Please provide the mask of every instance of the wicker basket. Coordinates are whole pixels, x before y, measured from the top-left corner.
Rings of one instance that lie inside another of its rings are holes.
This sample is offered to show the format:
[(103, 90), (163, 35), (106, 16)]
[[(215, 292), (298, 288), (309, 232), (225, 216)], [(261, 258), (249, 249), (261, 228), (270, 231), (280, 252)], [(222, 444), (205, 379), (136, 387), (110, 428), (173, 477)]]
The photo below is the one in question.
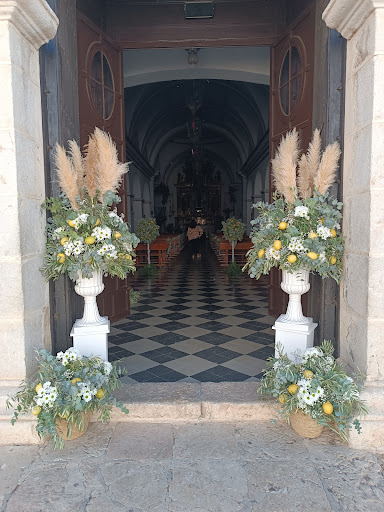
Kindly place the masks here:
[(317, 422), (308, 415), (305, 414), (299, 409), (295, 412), (290, 413), (290, 424), (294, 431), (303, 437), (308, 438), (314, 438), (319, 437), (322, 432), (323, 426), (318, 424)]
[(71, 437), (67, 437), (67, 420), (63, 418), (58, 418), (56, 421), (56, 430), (59, 436), (65, 440), (73, 440), (79, 438), (84, 435), (88, 427), (89, 422), (90, 418), (90, 411), (87, 411), (84, 415), (85, 424), (84, 426), (84, 430), (80, 430), (73, 424), (72, 427)]

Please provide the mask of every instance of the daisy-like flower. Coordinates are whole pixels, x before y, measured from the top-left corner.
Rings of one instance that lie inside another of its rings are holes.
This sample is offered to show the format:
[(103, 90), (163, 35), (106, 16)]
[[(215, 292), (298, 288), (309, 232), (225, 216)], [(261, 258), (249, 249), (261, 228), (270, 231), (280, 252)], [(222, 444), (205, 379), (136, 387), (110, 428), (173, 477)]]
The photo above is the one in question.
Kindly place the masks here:
[(111, 238), (111, 233), (112, 233), (110, 228), (106, 226), (98, 226), (93, 229), (91, 236), (93, 236), (96, 240), (97, 241), (102, 241), (108, 238)]
[(318, 237), (324, 240), (331, 237), (332, 236), (331, 232), (329, 228), (322, 225), (319, 225), (317, 228), (317, 233)]
[(288, 245), (288, 248), (291, 252), (302, 253), (306, 252), (306, 250), (303, 244), (303, 239), (299, 237), (292, 237)]
[(104, 373), (105, 375), (109, 375), (111, 372), (112, 368), (112, 364), (110, 362), (106, 361), (103, 366), (104, 368)]
[(295, 206), (294, 216), (297, 217), (301, 217), (307, 219), (309, 219), (308, 211), (309, 211), (308, 207), (302, 206), (297, 206), (296, 208)]
[(77, 231), (81, 225), (86, 223), (89, 216), (89, 215), (84, 213), (84, 214), (79, 215), (73, 222), (74, 222), (74, 227)]
[(272, 259), (279, 260), (280, 258), (280, 251), (276, 250), (273, 246), (269, 248), (268, 248), (266, 252), (266, 258), (268, 259)]
[(110, 211), (108, 215), (111, 219), (112, 221), (116, 223), (117, 222), (123, 223), (124, 221), (117, 213), (116, 211)]
[(57, 240), (62, 238), (63, 235), (65, 231), (64, 227), (59, 227), (55, 229), (52, 234), (52, 238)]

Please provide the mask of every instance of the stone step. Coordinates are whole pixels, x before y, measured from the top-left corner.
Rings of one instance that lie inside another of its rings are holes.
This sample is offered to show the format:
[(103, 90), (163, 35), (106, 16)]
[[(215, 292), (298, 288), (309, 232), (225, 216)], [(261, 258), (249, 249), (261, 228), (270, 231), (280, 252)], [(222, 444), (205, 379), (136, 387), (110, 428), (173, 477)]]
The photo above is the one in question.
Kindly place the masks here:
[[(255, 382), (245, 383), (225, 383), (145, 383), (134, 385), (123, 385), (115, 394), (117, 399), (123, 403), (131, 411), (127, 415), (117, 408), (113, 409), (111, 421), (116, 422), (145, 422), (162, 423), (207, 421), (218, 422), (233, 421), (240, 422), (244, 421), (267, 422), (276, 416), (276, 402), (261, 400), (257, 392), (259, 383)], [(13, 412), (5, 408), (6, 394), (0, 392), (0, 444), (35, 444), (40, 442), (35, 430), (36, 420), (32, 415), (21, 416), (16, 425), (12, 427), (10, 421)], [(90, 421), (97, 421), (99, 414), (93, 414)]]

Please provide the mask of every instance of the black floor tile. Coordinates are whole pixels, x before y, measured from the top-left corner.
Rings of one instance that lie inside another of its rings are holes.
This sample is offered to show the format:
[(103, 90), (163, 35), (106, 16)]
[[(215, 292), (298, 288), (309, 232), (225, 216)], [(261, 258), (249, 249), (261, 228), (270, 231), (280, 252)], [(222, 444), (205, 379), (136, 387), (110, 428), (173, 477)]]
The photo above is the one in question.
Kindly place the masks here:
[(232, 340), (236, 338), (221, 333), (215, 332), (211, 332), (213, 333), (208, 333), (197, 337), (196, 339), (209, 343), (213, 345), (220, 345), (227, 342)]
[(151, 360), (159, 363), (163, 363), (189, 355), (189, 354), (183, 352), (172, 348), (173, 347), (163, 347), (157, 349), (139, 354), (143, 357), (145, 357)]
[(128, 331), (133, 331), (139, 329), (141, 329), (147, 327), (147, 325), (143, 323), (132, 321), (134, 322), (129, 322), (125, 324), (120, 324), (116, 327), (120, 330)]
[(173, 321), (181, 320), (189, 317), (191, 316), (183, 313), (175, 312), (169, 312), (169, 313), (162, 315), (161, 314), (161, 318), (165, 318), (170, 320)]
[(158, 325), (157, 327), (166, 331), (175, 331), (188, 327), (188, 325), (180, 322), (175, 321), (172, 321), (164, 323)]
[[(233, 315), (240, 318), (243, 318), (249, 320), (256, 320), (266, 315), (249, 311), (248, 312), (244, 312), (237, 314)], [(266, 324), (262, 324), (260, 325), (264, 325), (264, 329), (268, 327)], [(256, 321), (255, 324), (257, 323)]]
[(213, 347), (193, 354), (193, 355), (210, 361), (211, 362), (219, 364), (236, 358), (242, 355), (242, 354), (217, 346)]
[(211, 320), (216, 320), (221, 319), (226, 317), (226, 315), (221, 314), (213, 312), (209, 312), (207, 313), (196, 315), (200, 318)]
[(125, 333), (114, 336), (109, 336), (108, 338), (108, 342), (112, 343), (115, 345), (122, 345), (122, 344), (131, 342), (136, 341), (140, 339), (142, 339), (142, 337), (130, 332), (125, 332)]
[(207, 370), (191, 376), (194, 377), (193, 378), (202, 382), (241, 382), (249, 379), (249, 376), (226, 368), (221, 366), (217, 366)]
[(260, 332), (256, 332), (241, 338), (243, 339), (257, 343), (265, 345), (269, 345), (273, 343), (274, 341), (274, 337), (275, 336)]
[(217, 331), (221, 330), (226, 329), (230, 326), (227, 324), (222, 323), (215, 321), (210, 321), (198, 325), (198, 327), (208, 330), (213, 331)]
[(275, 348), (273, 347), (267, 346), (262, 348), (248, 354), (247, 355), (254, 357), (259, 359), (266, 360), (270, 357), (274, 356), (275, 352)]
[(169, 331), (169, 332), (162, 334), (150, 337), (148, 338), (152, 340), (163, 345), (171, 345), (178, 342), (179, 342), (189, 338), (187, 337), (172, 331)]
[(272, 326), (262, 322), (252, 321), (247, 321), (249, 322), (244, 322), (241, 326), (241, 327), (252, 330), (257, 331), (270, 328)]

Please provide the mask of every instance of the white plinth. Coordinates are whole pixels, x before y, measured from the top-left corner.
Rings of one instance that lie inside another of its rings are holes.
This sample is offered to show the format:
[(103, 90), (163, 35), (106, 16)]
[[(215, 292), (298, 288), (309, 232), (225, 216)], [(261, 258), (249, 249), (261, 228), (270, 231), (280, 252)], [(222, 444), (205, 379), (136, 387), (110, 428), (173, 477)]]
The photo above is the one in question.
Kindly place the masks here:
[[(275, 330), (275, 345), (276, 347), (278, 342), (283, 348), (283, 352), (293, 361), (293, 353), (299, 349), (302, 353), (308, 348), (313, 347), (314, 341), (314, 331), (318, 324), (313, 322), (313, 318), (308, 318), (308, 322), (301, 324), (288, 323), (285, 321), (281, 321), (286, 315), (280, 315), (272, 328)], [(278, 357), (277, 351), (275, 349), (275, 357)]]
[(98, 356), (108, 362), (108, 335), (110, 331), (110, 322), (107, 317), (102, 317), (105, 319), (105, 323), (101, 324), (83, 326), (78, 324), (79, 320), (76, 320), (72, 328), (70, 335), (73, 339), (73, 346), (84, 356)]

